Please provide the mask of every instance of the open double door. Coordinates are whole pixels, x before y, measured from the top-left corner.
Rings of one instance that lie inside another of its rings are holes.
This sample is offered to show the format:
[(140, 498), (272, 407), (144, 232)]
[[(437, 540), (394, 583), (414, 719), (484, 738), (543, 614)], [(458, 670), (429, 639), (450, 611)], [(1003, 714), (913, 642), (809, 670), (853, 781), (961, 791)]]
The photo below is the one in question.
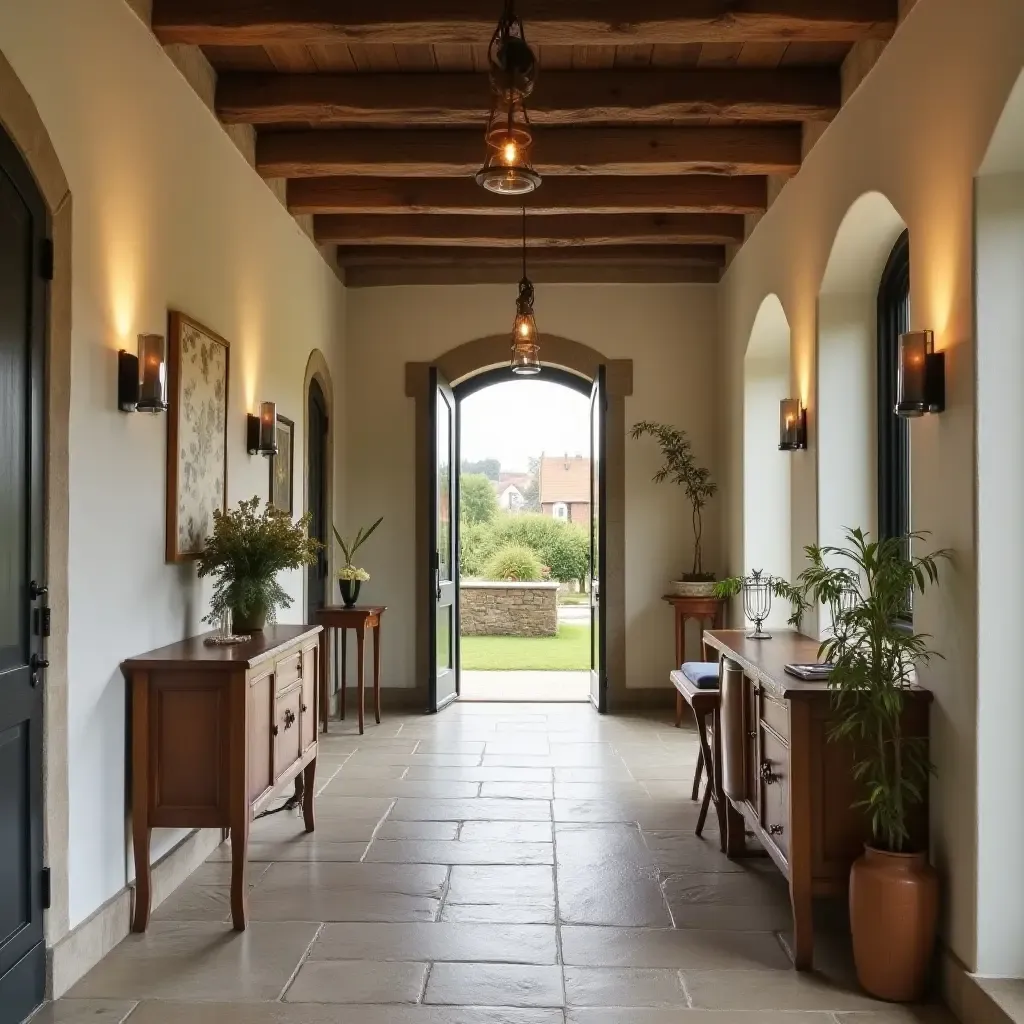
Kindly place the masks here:
[[(428, 711), (436, 712), (459, 698), (458, 534), (458, 483), (460, 470), (458, 403), (452, 388), (435, 367), (430, 370), (430, 410), (431, 464), (427, 484), (430, 490), (429, 557), (429, 592), (424, 596), (429, 610), (427, 641), (429, 646)], [(591, 701), (599, 712), (607, 711), (607, 698), (605, 602), (602, 598), (602, 581), (605, 577), (605, 525), (606, 489), (603, 469), (606, 451), (606, 419), (605, 366), (599, 367), (591, 395)]]

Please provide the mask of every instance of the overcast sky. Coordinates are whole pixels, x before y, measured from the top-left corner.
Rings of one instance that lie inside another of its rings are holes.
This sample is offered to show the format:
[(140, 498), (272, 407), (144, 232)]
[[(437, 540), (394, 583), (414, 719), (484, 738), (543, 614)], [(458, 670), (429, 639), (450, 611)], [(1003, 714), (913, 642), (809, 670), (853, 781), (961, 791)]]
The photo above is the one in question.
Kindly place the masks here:
[(461, 456), (472, 461), (491, 457), (500, 459), (502, 471), (526, 471), (529, 456), (564, 454), (590, 456), (590, 419), (589, 398), (562, 385), (534, 380), (515, 380), (486, 387), (461, 402)]

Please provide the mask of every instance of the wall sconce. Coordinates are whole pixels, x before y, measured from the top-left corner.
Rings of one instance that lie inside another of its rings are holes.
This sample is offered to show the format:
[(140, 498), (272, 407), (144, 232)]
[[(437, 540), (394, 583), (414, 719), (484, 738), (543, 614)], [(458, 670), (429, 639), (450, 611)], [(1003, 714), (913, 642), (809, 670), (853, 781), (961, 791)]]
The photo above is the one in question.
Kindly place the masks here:
[(138, 356), (122, 350), (118, 354), (118, 408), (127, 413), (138, 411), (157, 413), (166, 411), (168, 407), (164, 337), (157, 334), (138, 335)]
[(945, 404), (944, 352), (934, 353), (934, 336), (932, 330), (907, 332), (900, 337), (897, 390), (897, 399), (894, 412), (897, 416), (909, 418), (943, 411)]
[(278, 452), (276, 402), (261, 402), (259, 415), (248, 414), (247, 419), (247, 449), (250, 456), (260, 454), (267, 457), (275, 456)]
[(799, 399), (788, 398), (780, 401), (780, 433), (779, 450), (786, 451), (805, 450), (807, 446), (806, 412)]

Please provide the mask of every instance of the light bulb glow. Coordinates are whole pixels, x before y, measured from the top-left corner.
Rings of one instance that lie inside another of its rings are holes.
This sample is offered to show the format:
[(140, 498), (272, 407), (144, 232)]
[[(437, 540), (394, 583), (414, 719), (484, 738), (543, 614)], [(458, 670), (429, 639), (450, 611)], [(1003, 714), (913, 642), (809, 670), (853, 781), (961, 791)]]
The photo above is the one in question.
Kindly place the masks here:
[(503, 145), (502, 151), (504, 162), (508, 165), (513, 165), (517, 163), (518, 159), (518, 147), (514, 141), (510, 140)]

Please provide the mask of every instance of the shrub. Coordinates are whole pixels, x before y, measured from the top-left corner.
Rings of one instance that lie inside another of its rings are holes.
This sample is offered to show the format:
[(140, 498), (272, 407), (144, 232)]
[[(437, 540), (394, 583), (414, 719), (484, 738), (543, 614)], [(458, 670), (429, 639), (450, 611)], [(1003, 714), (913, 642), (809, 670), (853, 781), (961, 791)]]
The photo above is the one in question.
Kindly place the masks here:
[(550, 567), (551, 577), (562, 583), (578, 582), (582, 584), (588, 576), (590, 559), (590, 538), (588, 532), (582, 527), (575, 524), (558, 524), (561, 528), (548, 546), (543, 556)]
[(481, 474), (463, 474), (460, 479), (460, 517), (462, 524), (476, 524), (493, 522), (499, 513), (499, 506), (497, 496), (490, 480)]
[(463, 523), (460, 529), (460, 572), (463, 577), (479, 577), (483, 572), (486, 562), (496, 549), (494, 525), (490, 523)]
[(495, 581), (526, 582), (536, 582), (542, 580), (542, 564), (533, 550), (523, 545), (508, 545), (497, 550), (487, 561), (483, 571), (484, 578)]

